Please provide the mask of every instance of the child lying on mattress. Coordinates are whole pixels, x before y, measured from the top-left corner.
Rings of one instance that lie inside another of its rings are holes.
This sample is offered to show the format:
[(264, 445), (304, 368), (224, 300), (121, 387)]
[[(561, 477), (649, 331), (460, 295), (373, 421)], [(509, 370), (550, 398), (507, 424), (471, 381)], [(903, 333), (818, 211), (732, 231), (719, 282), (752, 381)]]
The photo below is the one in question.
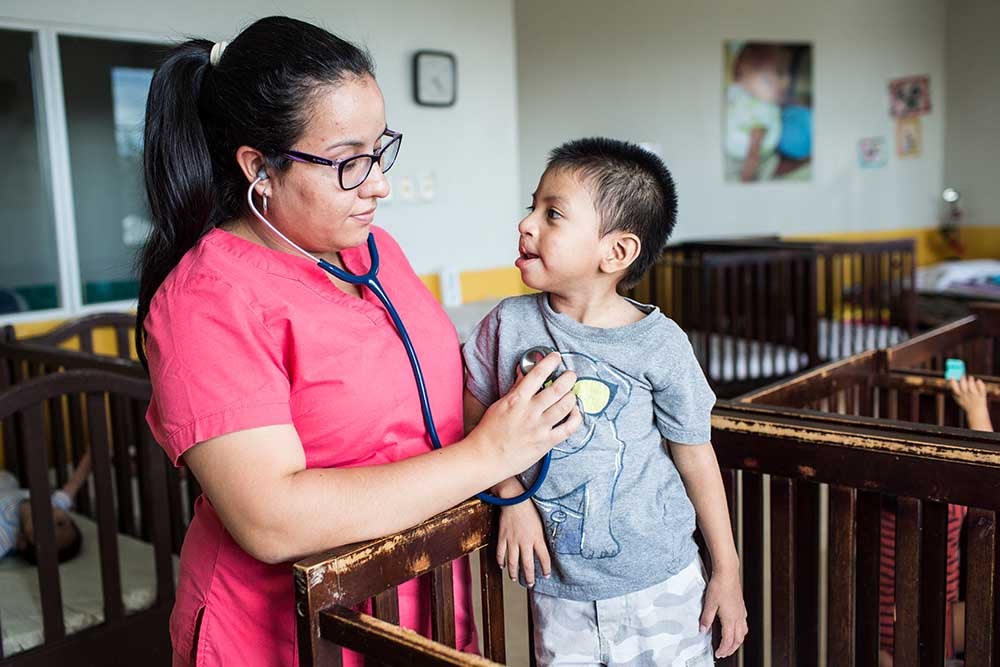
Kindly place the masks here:
[[(0, 471), (0, 559), (14, 551), (34, 565), (37, 561), (33, 523), (31, 514), (30, 493), (28, 489), (19, 488), (17, 478), (8, 471)], [(81, 459), (67, 483), (52, 494), (53, 516), (55, 527), (55, 540), (58, 562), (62, 563), (73, 558), (79, 553), (82, 543), (81, 532), (68, 513), (73, 505), (73, 499), (88, 476), (90, 469), (90, 454), (88, 451)]]

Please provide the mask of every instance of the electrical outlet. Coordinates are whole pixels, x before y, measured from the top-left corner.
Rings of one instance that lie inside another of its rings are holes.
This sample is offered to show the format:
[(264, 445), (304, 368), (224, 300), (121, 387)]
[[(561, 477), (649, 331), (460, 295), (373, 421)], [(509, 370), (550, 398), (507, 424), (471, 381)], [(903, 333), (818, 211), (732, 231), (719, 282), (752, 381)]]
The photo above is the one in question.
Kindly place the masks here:
[(399, 179), (398, 186), (398, 193), (399, 197), (402, 202), (412, 202), (416, 196), (416, 188), (413, 178), (407, 176)]
[(418, 194), (421, 201), (433, 201), (435, 194), (435, 180), (433, 174), (429, 173), (423, 173), (418, 178)]
[(452, 307), (461, 305), (463, 301), (462, 295), (460, 274), (456, 267), (445, 267), (440, 271), (439, 276), (442, 304), (447, 307)]

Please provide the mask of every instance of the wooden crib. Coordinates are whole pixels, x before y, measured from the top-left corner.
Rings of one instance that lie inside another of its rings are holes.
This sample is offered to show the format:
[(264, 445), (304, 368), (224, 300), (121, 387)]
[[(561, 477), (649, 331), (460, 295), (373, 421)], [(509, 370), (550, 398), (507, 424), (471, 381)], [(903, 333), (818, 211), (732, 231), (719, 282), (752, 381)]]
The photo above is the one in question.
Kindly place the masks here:
[[(750, 628), (742, 653), (743, 665), (811, 665), (877, 665), (879, 648), (879, 544), (882, 507), (896, 511), (895, 665), (944, 665), (945, 569), (947, 503), (968, 505), (966, 548), (966, 665), (1000, 665), (1000, 593), (996, 512), (1000, 511), (1000, 435), (963, 429), (939, 378), (890, 366), (890, 362), (922, 364), (959, 344), (990, 351), (995, 364), (1000, 317), (996, 311), (981, 311), (957, 340), (953, 329), (937, 331), (886, 350), (871, 350), (812, 370), (739, 399), (720, 401), (713, 414), (713, 437), (730, 503), (730, 517), (739, 542)], [(362, 652), (377, 664), (422, 665), (477, 665), (503, 663), (506, 656), (500, 572), (491, 553), (495, 527), (495, 510), (470, 500), (406, 532), (308, 558), (295, 565), (300, 660), (303, 665), (340, 665), (340, 646)], [(480, 552), (483, 658), (455, 652), (449, 571), (451, 560)], [(394, 587), (415, 576), (429, 576), (433, 590), (433, 637), (429, 640), (400, 628)], [(988, 377), (994, 414), (1000, 401), (1000, 384)], [(371, 599), (371, 615), (357, 608)], [(719, 664), (737, 664), (735, 656)]]
[[(45, 336), (0, 343), (0, 418), (2, 424), (4, 467), (18, 477), (21, 486), (31, 489), (34, 515), (40, 518), (42, 536), (38, 542), (37, 584), (32, 586), (41, 611), (43, 635), (3, 633), (19, 648), (5, 655), (0, 643), (0, 665), (90, 664), (95, 665), (171, 664), (168, 619), (173, 604), (176, 561), (198, 489), (194, 479), (171, 466), (146, 427), (145, 414), (151, 391), (145, 372), (137, 362), (128, 359), (128, 324), (124, 316), (112, 318), (121, 357), (53, 347), (74, 336), (80, 350), (91, 350), (95, 328), (109, 326), (109, 318), (92, 316), (69, 324)], [(85, 535), (83, 555), (56, 567), (51, 532), (51, 506), (46, 502), (52, 490), (63, 485), (87, 448), (92, 452), (93, 469), (89, 483), (78, 493), (75, 513)], [(0, 606), (0, 631), (18, 622), (3, 613), (14, 602), (6, 596)], [(85, 607), (73, 597), (82, 591), (87, 602), (96, 597), (98, 609)], [(10, 566), (0, 574), (21, 582), (24, 573), (12, 572)], [(76, 585), (87, 575), (93, 582), (94, 591)]]
[(855, 243), (785, 241), (774, 237), (687, 242), (668, 247), (646, 278), (628, 293), (635, 299), (656, 304), (685, 330), (712, 386), (720, 397), (731, 397), (828, 361), (846, 357), (863, 350), (892, 345), (915, 333), (915, 249), (913, 240)]

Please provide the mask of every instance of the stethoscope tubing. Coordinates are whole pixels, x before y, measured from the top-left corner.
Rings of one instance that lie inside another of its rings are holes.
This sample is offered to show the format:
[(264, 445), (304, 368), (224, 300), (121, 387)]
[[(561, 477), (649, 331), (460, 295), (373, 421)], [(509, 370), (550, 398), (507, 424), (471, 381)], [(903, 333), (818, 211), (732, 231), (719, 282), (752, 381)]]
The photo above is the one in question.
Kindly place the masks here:
[[(247, 193), (247, 202), (254, 215), (275, 234), (330, 275), (351, 284), (367, 287), (376, 296), (386, 309), (404, 346), (414, 377), (420, 402), (422, 415), (429, 439), (434, 449), (441, 449), (442, 447), (435, 425), (423, 373), (415, 350), (409, 335), (403, 322), (378, 278), (380, 259), (373, 233), (369, 233), (367, 241), (371, 262), (369, 270), (364, 275), (356, 275), (313, 255), (296, 244), (279, 231), (257, 210), (252, 197), (254, 187), (264, 179), (258, 177), (250, 186)], [(544, 482), (550, 466), (552, 454), (549, 450), (542, 459), (539, 471), (532, 485), (521, 494), (511, 498), (503, 498), (487, 492), (479, 492), (475, 497), (486, 503), (499, 506), (508, 506), (520, 503), (533, 497)]]

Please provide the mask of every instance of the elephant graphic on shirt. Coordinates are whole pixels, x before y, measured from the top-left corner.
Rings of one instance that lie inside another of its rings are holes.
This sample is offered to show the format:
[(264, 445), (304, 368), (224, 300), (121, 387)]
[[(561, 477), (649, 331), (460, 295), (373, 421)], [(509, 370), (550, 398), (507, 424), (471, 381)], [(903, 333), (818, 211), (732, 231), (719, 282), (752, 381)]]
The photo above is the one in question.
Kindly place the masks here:
[(550, 473), (535, 499), (553, 550), (562, 554), (578, 554), (587, 559), (614, 557), (622, 548), (615, 538), (611, 520), (616, 486), (622, 470), (625, 443), (619, 438), (616, 420), (632, 393), (632, 384), (628, 377), (605, 363), (580, 353), (563, 352), (562, 363), (577, 374), (577, 382), (573, 389), (583, 416), (583, 424), (572, 436), (554, 448)]

